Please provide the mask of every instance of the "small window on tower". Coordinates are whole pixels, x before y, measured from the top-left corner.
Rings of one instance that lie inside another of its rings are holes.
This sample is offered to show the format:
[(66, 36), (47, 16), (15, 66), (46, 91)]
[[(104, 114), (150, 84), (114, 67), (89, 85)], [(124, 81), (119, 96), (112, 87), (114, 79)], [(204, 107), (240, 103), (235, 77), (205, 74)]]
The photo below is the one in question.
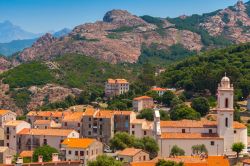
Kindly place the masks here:
[(230, 107), (227, 105), (229, 105), (228, 100), (228, 98), (226, 98), (225, 101), (225, 108), (226, 108)]
[(226, 118), (225, 121), (225, 127), (228, 127), (228, 118)]

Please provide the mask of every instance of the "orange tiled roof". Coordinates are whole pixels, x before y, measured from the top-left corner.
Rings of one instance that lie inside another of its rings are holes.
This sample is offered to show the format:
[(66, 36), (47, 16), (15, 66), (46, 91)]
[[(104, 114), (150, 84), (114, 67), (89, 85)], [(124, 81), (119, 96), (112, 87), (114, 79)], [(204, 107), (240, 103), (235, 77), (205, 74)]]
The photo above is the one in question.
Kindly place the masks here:
[(250, 164), (250, 159), (246, 159), (242, 161), (244, 164)]
[(117, 83), (122, 84), (128, 83), (129, 82), (125, 79), (108, 79), (108, 81), (106, 81), (110, 84), (113, 84)]
[(132, 166), (155, 166), (159, 159), (165, 159), (163, 160), (173, 161), (178, 162), (176, 163), (183, 162), (184, 164), (184, 166), (228, 166), (230, 165), (228, 159), (223, 156), (208, 156), (208, 158), (201, 160), (199, 156), (177, 156), (179, 157), (171, 158), (156, 158), (150, 161), (140, 162), (133, 162), (129, 165)]
[(247, 128), (245, 125), (236, 121), (234, 121), (233, 124), (233, 128), (236, 129), (243, 129)]
[(37, 120), (33, 123), (36, 125), (44, 125), (52, 123), (51, 122), (51, 120)]
[(9, 126), (16, 126), (22, 123), (27, 123), (27, 122), (20, 120), (13, 120), (8, 122), (4, 125)]
[(153, 91), (167, 91), (167, 88), (154, 87), (150, 89)]
[(161, 121), (160, 125), (162, 126), (160, 127), (165, 127), (182, 128), (215, 128), (217, 127), (217, 123), (216, 121), (200, 120), (202, 121), (188, 120), (182, 120), (178, 121)]
[(74, 113), (64, 116), (63, 121), (67, 121), (70, 122), (68, 121), (73, 122), (80, 122), (82, 118), (84, 113), (82, 112), (72, 112)]
[(33, 151), (23, 151), (20, 153), (20, 157), (32, 157), (33, 155)]
[(146, 119), (135, 119), (130, 123), (133, 124), (141, 124), (142, 125), (142, 129), (145, 130), (153, 129), (153, 122), (145, 120)]
[(93, 116), (95, 114), (96, 110), (93, 108), (87, 108), (85, 112), (84, 111), (84, 116)]
[(128, 148), (125, 149), (117, 153), (117, 155), (130, 156), (134, 156), (140, 152), (142, 151), (142, 149)]
[(69, 111), (59, 112), (61, 111), (30, 111), (27, 115), (27, 116), (31, 116), (46, 117), (53, 117), (57, 118), (56, 117), (60, 118), (67, 115), (73, 113)]
[(0, 110), (0, 116), (4, 115), (12, 111), (8, 110)]
[(153, 99), (151, 97), (147, 96), (142, 96), (132, 99), (135, 100), (140, 100), (149, 99)]
[(222, 139), (224, 138), (220, 138), (218, 135), (218, 134), (197, 133), (162, 133), (161, 138), (164, 139)]
[(72, 132), (75, 130), (65, 129), (33, 129), (25, 128), (23, 129), (18, 133), (16, 134), (21, 135), (40, 135), (55, 136), (67, 136)]
[(90, 145), (96, 141), (96, 139), (84, 138), (68, 138), (66, 139), (61, 143), (67, 147), (72, 148), (84, 148), (84, 149), (89, 147)]

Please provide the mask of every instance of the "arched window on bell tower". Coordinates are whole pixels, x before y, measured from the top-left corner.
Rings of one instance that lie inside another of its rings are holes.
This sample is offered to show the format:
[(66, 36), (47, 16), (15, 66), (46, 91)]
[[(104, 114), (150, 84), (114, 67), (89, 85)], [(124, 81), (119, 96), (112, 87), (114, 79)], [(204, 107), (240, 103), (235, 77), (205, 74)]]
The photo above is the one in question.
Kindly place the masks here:
[(228, 118), (225, 118), (225, 127), (228, 127)]
[(225, 100), (225, 108), (228, 108), (229, 106), (229, 102), (227, 97)]

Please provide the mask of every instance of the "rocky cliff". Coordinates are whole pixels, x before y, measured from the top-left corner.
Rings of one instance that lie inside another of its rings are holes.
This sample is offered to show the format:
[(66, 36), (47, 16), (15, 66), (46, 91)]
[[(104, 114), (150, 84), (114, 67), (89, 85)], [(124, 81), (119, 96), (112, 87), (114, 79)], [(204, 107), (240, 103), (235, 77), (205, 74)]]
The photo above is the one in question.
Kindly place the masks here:
[(159, 34), (158, 29), (159, 29), (156, 25), (148, 23), (141, 18), (133, 15), (126, 11), (120, 10), (113, 10), (106, 13), (102, 21), (80, 25), (74, 28), (72, 32), (67, 36), (57, 39), (48, 34), (42, 37), (30, 48), (28, 48), (21, 52), (18, 58), (21, 62), (25, 62), (36, 59), (48, 60), (56, 56), (68, 53), (76, 53), (83, 54), (112, 63), (126, 62), (135, 63), (138, 59), (141, 53), (141, 46), (143, 42), (150, 46), (153, 43), (158, 43), (166, 48), (178, 43), (182, 44), (186, 49), (200, 51), (202, 47), (201, 39), (199, 35), (187, 30), (179, 30), (173, 27), (169, 27), (170, 24), (166, 21), (164, 22), (164, 26)]

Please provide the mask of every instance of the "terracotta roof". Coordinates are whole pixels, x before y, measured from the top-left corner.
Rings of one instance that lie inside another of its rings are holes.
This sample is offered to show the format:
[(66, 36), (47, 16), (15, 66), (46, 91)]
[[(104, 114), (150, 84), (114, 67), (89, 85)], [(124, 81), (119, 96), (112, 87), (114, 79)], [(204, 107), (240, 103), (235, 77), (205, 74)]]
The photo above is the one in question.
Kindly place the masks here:
[(115, 115), (130, 115), (134, 113), (133, 111), (123, 111), (107, 110), (96, 110), (92, 108), (90, 109), (88, 109), (85, 111), (83, 116), (92, 116), (98, 118), (110, 118), (114, 116)]
[(87, 108), (85, 112), (84, 111), (84, 116), (93, 116), (95, 113), (96, 112), (94, 108)]
[(134, 156), (140, 152), (143, 151), (142, 149), (128, 148), (125, 149), (117, 153), (117, 155), (130, 156)]
[(4, 115), (12, 111), (8, 110), (0, 110), (0, 116)]
[(245, 125), (236, 121), (234, 121), (233, 124), (233, 128), (236, 129), (243, 129), (247, 128)]
[(135, 100), (141, 100), (150, 99), (154, 99), (148, 96), (141, 96), (139, 97), (132, 99)]
[(84, 138), (68, 138), (66, 139), (61, 143), (67, 147), (72, 148), (84, 148), (84, 149), (89, 147), (90, 145), (96, 141), (96, 139)]
[(10, 121), (5, 124), (5, 126), (16, 126), (22, 123), (27, 123), (27, 122), (20, 120), (12, 120), (14, 121)]
[(51, 122), (51, 120), (37, 120), (33, 123), (36, 125), (47, 125), (48, 123), (48, 126)]
[(18, 133), (16, 134), (21, 135), (40, 135), (55, 136), (67, 136), (72, 132), (75, 130), (65, 129), (31, 129), (25, 128), (23, 129)]
[(153, 91), (167, 91), (169, 89), (166, 88), (154, 87), (150, 89)]
[(33, 155), (33, 151), (23, 151), (20, 153), (20, 157), (32, 157)]
[(205, 133), (207, 134), (201, 133), (162, 133), (161, 138), (164, 139), (224, 139), (222, 138), (221, 138), (217, 135), (219, 134), (209, 134)]
[(62, 112), (58, 111), (30, 111), (27, 115), (27, 116), (31, 116), (46, 117), (53, 117), (57, 118), (56, 117), (60, 118), (69, 114), (73, 114), (72, 113), (71, 111), (66, 111)]
[(153, 122), (145, 120), (146, 119), (135, 119), (130, 123), (133, 124), (141, 124), (142, 125), (142, 129), (145, 130), (153, 129)]
[(108, 81), (106, 81), (110, 84), (113, 84), (117, 83), (122, 84), (128, 83), (129, 82), (125, 79), (108, 79)]
[(132, 166), (155, 166), (155, 165), (159, 160), (160, 159), (168, 160), (169, 161), (182, 162), (184, 163), (184, 166), (230, 166), (229, 161), (228, 159), (223, 156), (208, 156), (208, 158), (201, 160), (199, 156), (177, 156), (179, 157), (171, 158), (156, 158), (150, 161), (140, 162), (133, 162), (129, 165)]
[(202, 121), (188, 120), (182, 120), (178, 121), (161, 121), (160, 123), (161, 127), (165, 127), (178, 128), (217, 128), (217, 123), (216, 121), (200, 120)]
[(250, 159), (246, 159), (242, 161), (244, 164), (250, 164)]
[(73, 122), (80, 122), (82, 118), (84, 113), (82, 112), (73, 112), (72, 114), (68, 115), (65, 116), (62, 121), (67, 121), (70, 122), (68, 121)]

